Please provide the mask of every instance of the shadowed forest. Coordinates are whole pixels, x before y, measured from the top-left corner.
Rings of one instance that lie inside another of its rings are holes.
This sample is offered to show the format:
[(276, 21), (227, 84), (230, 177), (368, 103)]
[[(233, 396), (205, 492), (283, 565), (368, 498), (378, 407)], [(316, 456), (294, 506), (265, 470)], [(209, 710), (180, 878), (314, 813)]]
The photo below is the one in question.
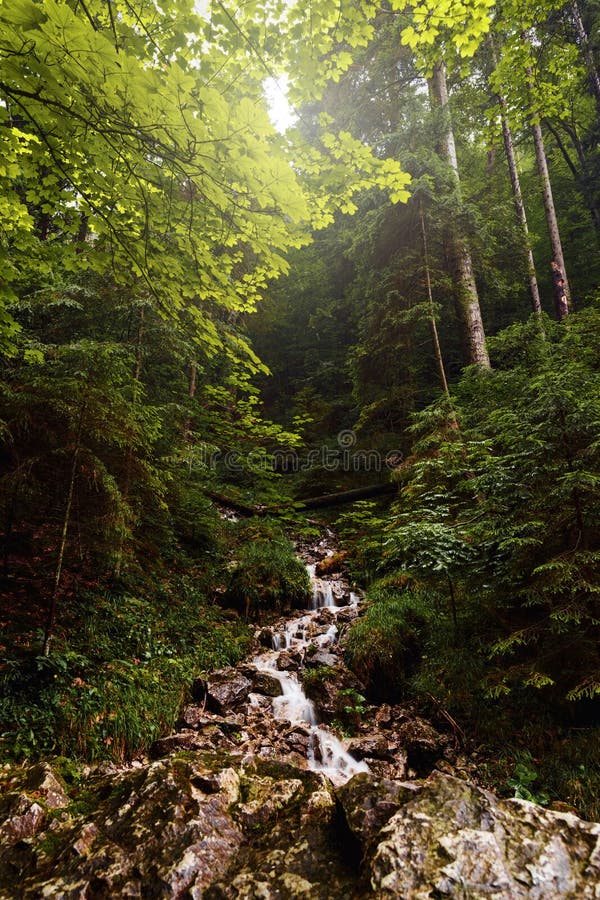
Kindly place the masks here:
[[(131, 761), (172, 730), (194, 678), (242, 662), (253, 646), (255, 629), (302, 605), (310, 588), (296, 551), (331, 528), (348, 582), (364, 596), (361, 615), (343, 632), (344, 661), (362, 685), (338, 730), (351, 732), (368, 704), (408, 704), (425, 716), (442, 711), (477, 758), (481, 781), (502, 795), (562, 805), (600, 821), (598, 742), (600, 716), (600, 6), (597, 0), (409, 0), (289, 0), (187, 2), (179, 0), (4, 0), (0, 19), (0, 761), (13, 765), (60, 757), (64, 766)], [(273, 123), (284, 106), (292, 123), (283, 132)]]

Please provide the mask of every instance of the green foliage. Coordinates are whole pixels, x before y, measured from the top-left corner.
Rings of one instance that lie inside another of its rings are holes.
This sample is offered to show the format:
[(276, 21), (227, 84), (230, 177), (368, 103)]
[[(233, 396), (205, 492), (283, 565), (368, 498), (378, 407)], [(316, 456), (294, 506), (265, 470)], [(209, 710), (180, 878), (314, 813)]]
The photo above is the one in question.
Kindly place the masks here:
[(357, 501), (352, 506), (350, 510), (340, 514), (336, 520), (335, 525), (344, 547), (350, 551), (350, 556), (347, 562), (351, 574), (363, 583), (368, 583), (375, 578), (379, 567), (386, 537), (385, 529), (388, 521), (387, 511), (379, 507), (375, 501)]
[(550, 798), (545, 792), (536, 790), (535, 785), (539, 778), (538, 772), (533, 766), (533, 760), (530, 753), (524, 752), (519, 760), (517, 760), (513, 776), (507, 779), (508, 786), (513, 789), (515, 797), (542, 805), (547, 805)]
[(360, 724), (363, 716), (367, 710), (366, 704), (366, 697), (354, 688), (345, 688), (338, 691), (335, 698), (336, 716), (334, 719), (334, 726), (340, 728), (346, 734), (353, 734)]
[(191, 579), (169, 581), (152, 594), (148, 591), (139, 595), (96, 592), (84, 594), (68, 607), (69, 642), (57, 638), (55, 651), (50, 658), (19, 654), (9, 635), (3, 635), (3, 645), (13, 647), (13, 654), (6, 648), (0, 664), (2, 695), (0, 702), (1, 753), (5, 758), (28, 759), (51, 753), (91, 760), (103, 758), (122, 760), (146, 751), (153, 740), (172, 728), (192, 677), (239, 661), (247, 650), (250, 638), (243, 624), (226, 618), (218, 607), (211, 605)]
[(304, 670), (302, 674), (302, 682), (306, 693), (309, 698), (317, 699), (322, 691), (324, 683), (336, 680), (337, 676), (335, 669), (329, 666), (316, 666)]
[(269, 538), (256, 539), (242, 546), (235, 563), (228, 576), (225, 600), (248, 615), (259, 616), (262, 611), (272, 611), (281, 612), (286, 609), (308, 607), (310, 598), (310, 582), (305, 565), (295, 557), (293, 544), (283, 534), (274, 532)]
[(414, 594), (388, 583), (375, 583), (369, 590), (367, 596), (368, 608), (365, 616), (353, 624), (344, 642), (344, 647), (350, 667), (365, 685), (370, 699), (385, 700), (395, 700), (400, 698), (406, 690), (408, 681), (418, 668), (431, 626), (433, 611), (424, 596)]
[(511, 328), (489, 343), (498, 368), (492, 373), (467, 372), (456, 391), (462, 422), (460, 433), (441, 430), (429, 410), (417, 418), (415, 430), (419, 438), (411, 465), (401, 472), (401, 496), (389, 525), (387, 566), (399, 565), (419, 579), (426, 579), (444, 591), (444, 578), (452, 577), (466, 619), (487, 645), (489, 664), (486, 679), (489, 696), (498, 697), (519, 685), (535, 690), (556, 689), (570, 701), (597, 694), (598, 584), (600, 553), (597, 508), (600, 434), (598, 312), (592, 308), (575, 316), (562, 328), (546, 323), (546, 339), (541, 335), (535, 322)]

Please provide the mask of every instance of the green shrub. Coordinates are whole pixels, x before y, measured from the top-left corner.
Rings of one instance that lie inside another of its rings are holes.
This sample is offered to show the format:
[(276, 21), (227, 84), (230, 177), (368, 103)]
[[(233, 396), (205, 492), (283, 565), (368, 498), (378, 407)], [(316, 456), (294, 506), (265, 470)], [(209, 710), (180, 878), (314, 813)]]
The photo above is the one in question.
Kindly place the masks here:
[(144, 596), (89, 592), (70, 604), (66, 632), (70, 635), (69, 644), (57, 635), (50, 658), (6, 652), (0, 663), (0, 755), (11, 758), (36, 758), (49, 753), (92, 760), (102, 758), (124, 759), (146, 750), (152, 741), (172, 728), (191, 679), (198, 674), (238, 662), (246, 654), (250, 640), (247, 628), (239, 621), (228, 620), (221, 609), (207, 601), (190, 579), (177, 579)]
[(432, 610), (422, 596), (375, 583), (369, 591), (367, 600), (370, 604), (365, 615), (352, 626), (344, 643), (349, 666), (365, 685), (369, 698), (375, 700), (394, 701), (402, 695), (406, 688), (406, 683), (418, 667), (430, 630)]
[(237, 563), (229, 574), (225, 598), (227, 602), (248, 615), (258, 616), (264, 610), (281, 612), (285, 609), (307, 607), (310, 597), (310, 582), (305, 565), (296, 558), (292, 543), (282, 536), (269, 539), (260, 539), (244, 545), (239, 552)]

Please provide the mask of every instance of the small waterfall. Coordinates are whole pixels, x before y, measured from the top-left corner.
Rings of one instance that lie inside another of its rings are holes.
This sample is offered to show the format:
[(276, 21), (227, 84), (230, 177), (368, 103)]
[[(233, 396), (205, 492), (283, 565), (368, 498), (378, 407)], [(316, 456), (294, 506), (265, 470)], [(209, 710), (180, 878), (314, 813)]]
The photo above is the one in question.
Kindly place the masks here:
[(340, 741), (331, 734), (319, 728), (314, 728), (310, 738), (308, 758), (311, 770), (325, 773), (335, 784), (341, 784), (360, 772), (369, 772), (368, 767), (364, 761), (357, 761), (344, 749)]
[(337, 637), (338, 631), (337, 625), (333, 624), (329, 628), (326, 633), (316, 636), (315, 641), (320, 647), (324, 648), (332, 645), (335, 641)]
[[(308, 765), (311, 770), (325, 774), (336, 785), (343, 784), (357, 773), (370, 771), (365, 762), (355, 760), (345, 749), (341, 741), (319, 724), (314, 705), (306, 695), (294, 672), (280, 671), (277, 666), (278, 655), (285, 650), (304, 652), (311, 644), (321, 648), (330, 646), (337, 640), (338, 628), (334, 621), (324, 632), (310, 637), (310, 632), (315, 630), (315, 620), (320, 609), (326, 607), (333, 611), (338, 610), (330, 582), (315, 576), (315, 564), (310, 564), (307, 568), (313, 586), (311, 612), (286, 622), (284, 629), (272, 635), (272, 649), (257, 656), (254, 661), (256, 668), (273, 676), (281, 683), (282, 695), (273, 699), (272, 709), (275, 719), (306, 725), (309, 731)], [(353, 592), (350, 596), (351, 605), (357, 605), (360, 599)]]
[(307, 569), (312, 585), (312, 593), (311, 610), (314, 611), (325, 607), (332, 608), (336, 608), (335, 600), (331, 583), (324, 579), (317, 577), (315, 573), (316, 568), (316, 564), (308, 564)]
[(288, 720), (293, 724), (305, 722), (311, 725), (317, 725), (317, 718), (313, 703), (306, 696), (299, 682), (286, 673), (277, 673), (284, 694), (273, 699), (273, 713), (276, 719)]

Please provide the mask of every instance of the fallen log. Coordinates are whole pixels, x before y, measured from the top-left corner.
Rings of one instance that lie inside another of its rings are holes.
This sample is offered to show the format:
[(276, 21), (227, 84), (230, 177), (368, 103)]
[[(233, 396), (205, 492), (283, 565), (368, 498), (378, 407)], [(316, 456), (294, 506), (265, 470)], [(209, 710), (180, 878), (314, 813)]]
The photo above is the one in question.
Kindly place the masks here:
[(276, 516), (288, 512), (292, 509), (298, 510), (324, 508), (397, 493), (397, 486), (390, 482), (350, 490), (303, 499), (293, 500), (286, 504), (271, 507), (263, 506), (251, 506), (242, 502), (214, 492), (205, 492), (209, 498), (244, 517), (262, 516), (271, 515)]
[(397, 493), (398, 488), (396, 484), (387, 481), (386, 483), (374, 485), (326, 495), (296, 501), (294, 508), (313, 509), (354, 502), (360, 500), (373, 498), (379, 496), (389, 495)]

